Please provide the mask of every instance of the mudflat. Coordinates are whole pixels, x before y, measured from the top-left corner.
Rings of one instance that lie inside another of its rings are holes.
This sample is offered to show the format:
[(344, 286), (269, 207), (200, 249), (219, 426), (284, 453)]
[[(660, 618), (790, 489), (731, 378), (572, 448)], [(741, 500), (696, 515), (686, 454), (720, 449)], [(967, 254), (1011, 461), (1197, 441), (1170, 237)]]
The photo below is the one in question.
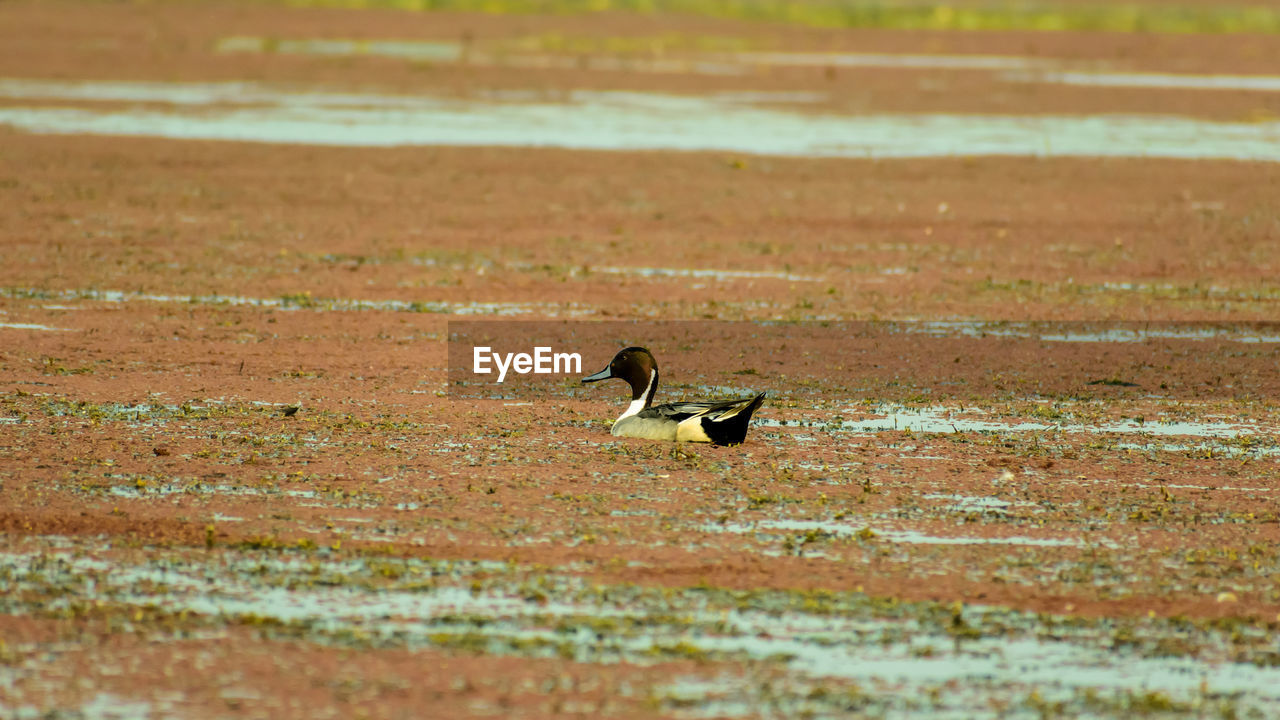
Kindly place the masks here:
[[(0, 715), (366, 717), (1101, 716), (1272, 716), (1280, 705), (1278, 521), (1280, 166), (1264, 155), (1280, 109), (1269, 34), (842, 28), (674, 12), (475, 13), (232, 4), (16, 3), (0, 6)], [(726, 448), (617, 439), (607, 429), (629, 400), (620, 383), (581, 387), (575, 377), (462, 386), (451, 373), (449, 340), (463, 323), (500, 322), (532, 338), (574, 327), (586, 375), (627, 344), (650, 346), (663, 369), (658, 402), (769, 392), (744, 445)], [(1163, 23), (1173, 9), (1142, 2)]]

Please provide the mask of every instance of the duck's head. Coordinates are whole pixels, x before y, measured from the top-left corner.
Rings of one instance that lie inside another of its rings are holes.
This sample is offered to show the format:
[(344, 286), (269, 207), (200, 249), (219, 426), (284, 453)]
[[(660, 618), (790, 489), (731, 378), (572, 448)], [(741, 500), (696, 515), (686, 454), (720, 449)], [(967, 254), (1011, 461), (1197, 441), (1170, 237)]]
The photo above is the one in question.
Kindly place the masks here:
[(632, 401), (643, 399), (646, 407), (650, 404), (656, 391), (658, 382), (658, 370), (656, 361), (648, 350), (642, 347), (629, 347), (618, 352), (606, 368), (597, 373), (583, 378), (582, 383), (589, 383), (612, 378), (625, 379), (631, 386), (633, 392)]

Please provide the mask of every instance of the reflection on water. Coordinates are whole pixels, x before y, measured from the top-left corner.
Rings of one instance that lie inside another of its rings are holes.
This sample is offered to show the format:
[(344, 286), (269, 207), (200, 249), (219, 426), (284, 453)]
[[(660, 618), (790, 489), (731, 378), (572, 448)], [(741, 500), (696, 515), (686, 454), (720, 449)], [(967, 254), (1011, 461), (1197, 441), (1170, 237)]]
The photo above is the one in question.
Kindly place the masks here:
[(90, 134), (352, 146), (439, 145), (452, 146), (540, 146), (576, 149), (718, 151), (797, 156), (882, 158), (992, 155), (1218, 158), (1280, 161), (1280, 123), (1219, 123), (1180, 117), (1128, 116), (839, 115), (790, 112), (746, 104), (740, 96), (730, 99), (630, 92), (571, 91), (557, 101), (538, 99), (510, 102), (496, 100), (378, 94), (295, 92), (249, 83), (86, 83), (11, 80), (0, 82), (0, 99), (163, 104), (167, 107), (61, 107), (11, 106), (0, 108), (0, 122), (35, 133)]

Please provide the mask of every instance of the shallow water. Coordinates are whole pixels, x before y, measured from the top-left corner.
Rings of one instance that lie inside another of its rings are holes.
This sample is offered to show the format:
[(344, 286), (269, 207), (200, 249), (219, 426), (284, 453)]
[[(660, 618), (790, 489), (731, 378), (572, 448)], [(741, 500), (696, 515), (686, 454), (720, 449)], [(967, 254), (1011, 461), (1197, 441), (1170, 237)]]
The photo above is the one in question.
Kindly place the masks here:
[(763, 520), (755, 523), (731, 523), (702, 525), (698, 529), (709, 532), (724, 532), (748, 535), (759, 533), (820, 531), (843, 537), (851, 537), (870, 529), (876, 539), (897, 543), (927, 545), (1003, 545), (1053, 547), (1081, 547), (1085, 545), (1082, 540), (1071, 538), (1017, 536), (993, 537), (974, 535), (931, 535), (915, 531), (822, 520)]
[[(1280, 428), (1244, 422), (1210, 421), (1141, 422), (1130, 420), (1089, 424), (1069, 422), (1010, 421), (979, 419), (970, 416), (983, 414), (981, 410), (939, 407), (879, 410), (873, 413), (882, 417), (859, 420), (845, 420), (817, 424), (820, 428), (855, 433), (872, 433), (907, 430), (924, 433), (987, 432), (991, 433), (1052, 431), (1067, 433), (1109, 433), (1216, 438), (1232, 438), (1258, 436), (1272, 436), (1280, 434)], [(754, 422), (767, 427), (809, 427), (815, 424), (760, 418)]]
[(1093, 343), (1140, 342), (1152, 339), (1185, 339), (1196, 340), (1223, 339), (1245, 343), (1280, 343), (1280, 336), (1267, 334), (1250, 334), (1246, 331), (1232, 331), (1224, 329), (1204, 328), (1190, 328), (1188, 329), (1111, 329), (1094, 331), (1078, 330), (1071, 330), (1058, 333), (1048, 333), (1037, 335), (1040, 340), (1050, 342)]
[[(733, 594), (722, 599), (695, 588), (647, 592), (624, 588), (601, 595), (567, 569), (540, 569), (547, 595), (528, 600), (514, 587), (504, 591), (493, 582), (515, 568), (501, 563), (431, 563), (415, 560), (383, 560), (404, 574), (404, 587), (368, 579), (381, 576), (370, 562), (310, 555), (226, 553), (221, 563), (160, 557), (141, 562), (100, 559), (91, 547), (33, 552), (0, 552), (0, 567), (18, 592), (59, 589), (49, 608), (102, 601), (234, 618), (266, 618), (288, 623), (323, 643), (351, 635), (391, 639), (410, 648), (434, 646), (455, 637), (482, 638), (489, 654), (555, 654), (582, 662), (653, 664), (678, 647), (710, 655), (698, 664), (744, 662), (735, 676), (714, 682), (672, 683), (672, 691), (696, 704), (736, 698), (744, 708), (761, 699), (759, 685), (740, 673), (753, 667), (774, 670), (769, 695), (797, 688), (801, 697), (815, 697), (806, 690), (826, 679), (854, 681), (870, 700), (891, 705), (903, 697), (947, 686), (936, 707), (958, 717), (997, 716), (995, 700), (1020, 702), (1032, 689), (1049, 699), (1071, 700), (1078, 691), (1158, 691), (1187, 703), (1214, 693), (1231, 695), (1239, 710), (1275, 710), (1280, 704), (1280, 668), (1230, 661), (1230, 631), (1196, 630), (1195, 652), (1152, 654), (1113, 646), (1111, 622), (1055, 624), (1052, 617), (973, 606), (961, 607), (953, 616), (903, 607), (889, 613), (851, 593), (839, 600), (839, 612), (773, 606), (767, 593), (746, 602)], [(1145, 638), (1184, 637), (1187, 629), (1154, 620), (1136, 628)], [(948, 630), (956, 623), (994, 630), (962, 641)], [(1090, 707), (1103, 716), (1125, 716), (1123, 706), (1106, 712)], [(487, 590), (470, 582), (487, 575)]]
[(1037, 72), (1033, 73), (1009, 73), (1003, 78), (1016, 82), (1063, 84), (1083, 86), (1194, 90), (1225, 90), (1267, 92), (1280, 92), (1280, 76), (1268, 75), (1229, 75), (1107, 72)]
[(1086, 343), (1135, 343), (1162, 339), (1185, 340), (1224, 340), (1243, 343), (1280, 343), (1280, 336), (1274, 323), (1212, 326), (1204, 325), (1158, 325), (1120, 324), (1107, 327), (1092, 327), (1084, 323), (1074, 328), (1048, 324), (1038, 325), (1033, 323), (962, 321), (930, 321), (900, 325), (904, 331), (939, 336), (1036, 338), (1045, 342)]
[[(301, 92), (251, 83), (133, 83), (12, 80), (0, 81), (0, 97), (36, 103), (0, 108), (0, 123), (34, 133), (123, 135), (173, 138), (349, 146), (439, 145), (451, 146), (539, 146), (578, 149), (712, 151), (794, 156), (883, 158), (994, 155), (1207, 158), (1280, 161), (1280, 122), (1225, 123), (1170, 116), (998, 116), (931, 114), (841, 115), (791, 112), (716, 98), (633, 92), (571, 91), (559, 101), (540, 99), (514, 102), (487, 99), (348, 93)], [(164, 104), (170, 107), (39, 107), (41, 100)]]
[(0, 322), (0, 329), (15, 329), (24, 330), (47, 331), (68, 331), (67, 328), (52, 327), (39, 324), (27, 323), (10, 323)]
[(589, 270), (596, 272), (643, 277), (662, 277), (708, 279), (721, 281), (747, 279), (776, 279), (791, 282), (820, 282), (823, 278), (778, 271), (761, 271), (644, 267), (593, 267)]
[(456, 302), (434, 301), (372, 300), (300, 297), (254, 297), (230, 295), (177, 295), (149, 293), (131, 293), (119, 291), (90, 289), (58, 291), (47, 291), (25, 288), (0, 289), (0, 296), (55, 298), (62, 300), (79, 300), (112, 303), (144, 302), (265, 307), (286, 310), (421, 312), (460, 315), (485, 315), (508, 316), (533, 313), (569, 315), (588, 312), (571, 304), (524, 302)]
[(113, 496), (133, 499), (157, 496), (180, 495), (254, 496), (275, 496), (311, 499), (319, 498), (319, 493), (312, 490), (294, 490), (266, 489), (237, 485), (191, 482), (140, 486), (116, 485), (110, 487), (108, 493)]

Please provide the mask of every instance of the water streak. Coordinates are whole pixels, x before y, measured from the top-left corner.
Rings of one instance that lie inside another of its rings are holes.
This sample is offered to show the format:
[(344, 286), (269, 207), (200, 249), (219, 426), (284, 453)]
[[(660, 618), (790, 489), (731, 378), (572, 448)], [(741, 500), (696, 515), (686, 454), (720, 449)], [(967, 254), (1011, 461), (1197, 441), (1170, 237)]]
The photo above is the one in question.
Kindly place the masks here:
[(716, 151), (810, 157), (888, 158), (998, 155), (1199, 158), (1280, 161), (1280, 122), (1228, 123), (1169, 116), (1038, 116), (919, 114), (840, 115), (791, 112), (705, 97), (629, 92), (571, 91), (560, 101), (501, 102), (496, 100), (374, 94), (299, 92), (249, 83), (109, 83), (10, 80), (0, 82), (0, 97), (26, 100), (164, 103), (166, 108), (0, 106), (0, 123), (35, 133), (112, 135), (345, 146), (391, 146), (412, 145), (546, 147), (605, 150)]
[(1266, 92), (1280, 92), (1280, 76), (1268, 75), (1224, 75), (1202, 74), (1135, 73), (1100, 72), (1038, 72), (1034, 73), (1012, 73), (1005, 75), (1004, 79), (1014, 82), (1063, 84), (1081, 86), (1167, 89), (1187, 90), (1224, 90)]
[[(1216, 438), (1234, 438), (1280, 434), (1280, 429), (1246, 422), (1208, 421), (1141, 422), (1133, 420), (1102, 422), (1090, 425), (1069, 422), (1007, 421), (977, 419), (968, 416), (983, 413), (975, 409), (960, 410), (955, 408), (931, 407), (929, 408), (893, 410), (878, 413), (882, 417), (859, 420), (842, 420), (817, 424), (820, 428), (856, 433), (871, 433), (899, 431), (930, 433), (977, 432), (994, 433), (1054, 431), (1068, 433), (1111, 433), (1159, 436), (1186, 436)], [(754, 420), (757, 424), (774, 427), (807, 427), (812, 424), (761, 418)]]
[(341, 311), (345, 312), (366, 311), (419, 312), (459, 315), (493, 315), (508, 316), (535, 313), (553, 315), (582, 314), (590, 312), (572, 303), (563, 304), (528, 302), (457, 302), (435, 301), (371, 300), (332, 298), (313, 298), (309, 295), (268, 298), (231, 295), (191, 295), (144, 293), (131, 293), (119, 291), (82, 289), (78, 290), (46, 291), (27, 288), (0, 289), (0, 297), (53, 297), (62, 300), (79, 300), (112, 303), (145, 302), (262, 307), (287, 310)]
[(52, 327), (39, 324), (29, 323), (10, 323), (0, 322), (0, 329), (14, 329), (25, 330), (48, 331), (70, 331), (70, 329), (64, 328)]

